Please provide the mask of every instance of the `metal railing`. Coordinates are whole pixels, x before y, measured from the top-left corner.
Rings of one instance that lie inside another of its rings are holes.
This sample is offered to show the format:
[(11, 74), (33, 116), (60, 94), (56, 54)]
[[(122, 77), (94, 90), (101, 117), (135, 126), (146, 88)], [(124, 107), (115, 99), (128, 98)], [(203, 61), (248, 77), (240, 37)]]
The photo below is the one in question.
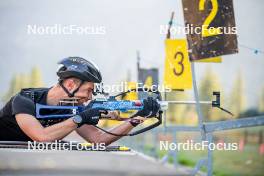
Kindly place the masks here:
[[(166, 132), (164, 133), (170, 132), (173, 136), (173, 142), (177, 144), (176, 133), (179, 132), (200, 132), (202, 141), (208, 141), (208, 143), (213, 143), (213, 133), (217, 131), (230, 130), (234, 129), (250, 127), (259, 126), (264, 126), (264, 116), (258, 116), (245, 118), (241, 119), (212, 122), (204, 122), (204, 120), (200, 105), (203, 102), (199, 100), (198, 90), (196, 82), (195, 72), (195, 68), (194, 63), (191, 63), (192, 72), (193, 84), (194, 95), (195, 101), (191, 102), (195, 104), (198, 117), (198, 126), (166, 126), (166, 115), (164, 118), (164, 128), (157, 128), (151, 131), (152, 134), (156, 141), (158, 141), (157, 137), (159, 133)], [(191, 175), (197, 175), (204, 165), (207, 169), (207, 176), (213, 176), (213, 152), (208, 145), (207, 152), (207, 157), (199, 160), (196, 164)], [(145, 145), (145, 141), (144, 139), (146, 134), (138, 137), (134, 137), (134, 139), (144, 138), (138, 141), (132, 141), (130, 138), (126, 143), (127, 145), (132, 146), (137, 149), (143, 149)], [(162, 162), (167, 162), (170, 154), (173, 156), (173, 162), (176, 168), (178, 166), (177, 157), (177, 151), (170, 152), (162, 158)], [(151, 152), (151, 155), (157, 158), (158, 157), (154, 147)], [(170, 104), (175, 102), (171, 101)], [(209, 102), (205, 102), (206, 104)]]

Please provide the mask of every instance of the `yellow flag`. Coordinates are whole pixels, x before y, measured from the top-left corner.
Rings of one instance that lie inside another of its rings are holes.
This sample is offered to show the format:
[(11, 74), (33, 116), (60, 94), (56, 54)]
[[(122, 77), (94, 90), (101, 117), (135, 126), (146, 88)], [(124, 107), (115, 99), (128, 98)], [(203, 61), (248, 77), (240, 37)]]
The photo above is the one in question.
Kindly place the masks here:
[(149, 75), (146, 79), (145, 83), (143, 84), (149, 88), (153, 85), (153, 78), (150, 76)]
[(212, 63), (210, 62), (217, 63), (221, 63), (222, 62), (222, 58), (220, 57), (212, 57), (214, 58), (209, 58), (196, 60), (192, 61), (194, 62), (204, 62), (202, 63), (206, 62), (207, 64), (207, 62)]
[[(131, 92), (127, 93), (124, 97), (121, 98), (124, 100), (137, 100), (138, 98), (137, 92)], [(127, 82), (127, 88), (130, 89), (135, 89), (136, 88), (136, 84), (138, 83), (134, 82)]]
[(184, 39), (180, 39), (172, 40), (168, 39), (165, 41), (166, 51), (165, 67), (164, 80), (164, 85), (171, 88), (172, 89), (191, 89), (192, 87), (192, 81), (191, 66), (188, 55), (187, 50), (187, 41)]

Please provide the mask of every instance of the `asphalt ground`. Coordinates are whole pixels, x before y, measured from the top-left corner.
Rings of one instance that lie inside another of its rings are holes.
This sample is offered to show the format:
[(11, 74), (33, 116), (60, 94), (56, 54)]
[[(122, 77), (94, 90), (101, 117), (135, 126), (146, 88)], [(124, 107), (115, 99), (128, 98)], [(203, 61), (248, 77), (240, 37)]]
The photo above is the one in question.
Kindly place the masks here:
[(183, 175), (190, 175), (190, 170), (182, 167), (175, 168), (168, 165), (163, 165), (155, 160), (140, 153), (138, 153), (132, 150), (130, 151), (85, 151), (43, 150), (34, 150), (11, 148), (0, 148), (0, 175), (64, 175), (109, 176), (154, 176), (158, 175), (162, 176)]

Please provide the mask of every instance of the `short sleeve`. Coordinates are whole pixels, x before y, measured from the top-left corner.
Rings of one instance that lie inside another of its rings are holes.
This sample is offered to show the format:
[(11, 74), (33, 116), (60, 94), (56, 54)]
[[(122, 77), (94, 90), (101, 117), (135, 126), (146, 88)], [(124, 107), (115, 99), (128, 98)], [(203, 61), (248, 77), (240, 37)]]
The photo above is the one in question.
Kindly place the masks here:
[(30, 115), (35, 116), (35, 105), (33, 101), (29, 98), (23, 96), (19, 94), (17, 94), (14, 98), (12, 102), (12, 115), (15, 115), (21, 113), (29, 114)]

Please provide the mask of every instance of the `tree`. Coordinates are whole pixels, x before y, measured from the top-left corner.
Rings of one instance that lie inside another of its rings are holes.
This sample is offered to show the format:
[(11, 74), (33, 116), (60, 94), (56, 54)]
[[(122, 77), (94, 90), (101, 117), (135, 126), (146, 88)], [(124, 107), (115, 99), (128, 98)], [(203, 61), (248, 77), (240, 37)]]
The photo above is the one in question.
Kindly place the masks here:
[(21, 74), (20, 77), (20, 86), (17, 92), (24, 88), (26, 88), (30, 87), (30, 78), (28, 74)]
[(9, 88), (7, 92), (3, 97), (3, 101), (6, 101), (4, 102), (8, 101), (8, 100), (14, 93), (15, 81), (16, 81), (15, 77), (16, 79), (16, 75), (14, 76), (13, 76), (10, 82), (10, 84)]
[(15, 74), (12, 78), (10, 82), (9, 88), (7, 92), (3, 97), (3, 101), (7, 101), (20, 90), (21, 86), (21, 75), (19, 74)]
[(15, 78), (14, 83), (13, 87), (12, 84), (10, 88), (14, 90), (12, 90), (12, 95), (16, 94), (21, 88), (22, 86), (22, 80), (21, 82), (22, 75), (20, 74), (16, 74), (14, 80)]
[[(169, 123), (174, 124), (183, 124), (185, 122), (185, 118), (189, 118), (190, 117), (186, 117), (185, 114), (187, 107), (186, 105), (182, 104), (169, 104), (168, 110), (167, 111), (166, 118), (167, 118)], [(180, 101), (185, 100), (189, 97), (183, 92), (171, 91), (173, 92), (170, 92), (166, 93), (166, 100), (169, 101), (173, 101), (178, 100)]]
[(230, 102), (230, 106), (229, 106), (231, 111), (234, 115), (235, 117), (239, 117), (239, 115), (245, 111), (245, 106), (246, 98), (244, 92), (244, 83), (243, 78), (241, 72), (238, 72), (238, 74), (235, 79), (233, 88), (229, 97), (231, 101)]
[(23, 74), (15, 74), (12, 78), (10, 82), (10, 84), (9, 88), (7, 92), (4, 96), (3, 99), (4, 101), (8, 101), (10, 98), (11, 97), (17, 93), (23, 88), (28, 88), (33, 87), (31, 88), (41, 87), (44, 85), (43, 83), (40, 69), (39, 69), (36, 67), (35, 66), (32, 70), (30, 75), (22, 73)]
[(30, 81), (30, 85), (28, 86), (34, 88), (43, 87), (44, 84), (43, 84), (41, 71), (40, 70), (38, 67), (33, 67), (31, 73), (30, 78), (31, 76)]

